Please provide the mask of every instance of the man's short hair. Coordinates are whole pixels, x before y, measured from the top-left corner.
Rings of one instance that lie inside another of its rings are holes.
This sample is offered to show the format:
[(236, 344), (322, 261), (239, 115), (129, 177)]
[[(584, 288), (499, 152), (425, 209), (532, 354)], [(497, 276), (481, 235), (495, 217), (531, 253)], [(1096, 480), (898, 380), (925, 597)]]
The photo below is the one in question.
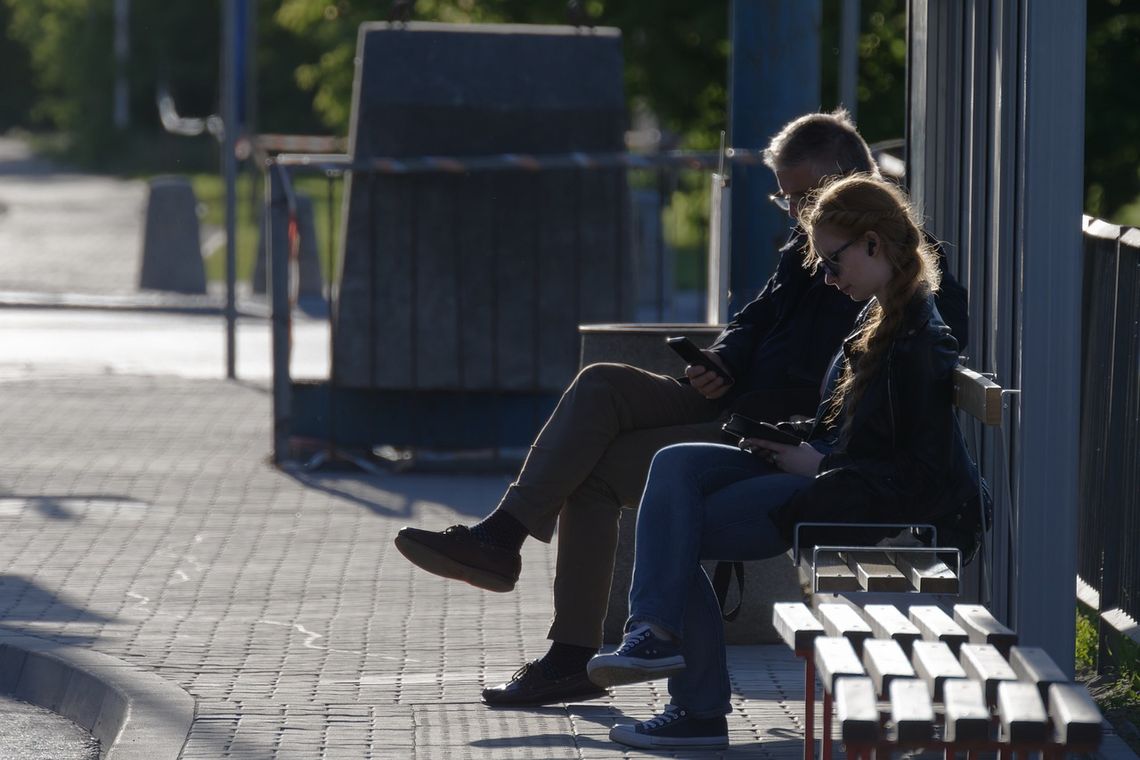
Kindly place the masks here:
[(868, 146), (856, 129), (846, 109), (838, 108), (830, 113), (814, 113), (802, 116), (788, 123), (772, 139), (763, 154), (764, 163), (772, 170), (781, 170), (809, 163), (821, 176), (844, 175), (856, 172), (876, 173), (877, 168)]

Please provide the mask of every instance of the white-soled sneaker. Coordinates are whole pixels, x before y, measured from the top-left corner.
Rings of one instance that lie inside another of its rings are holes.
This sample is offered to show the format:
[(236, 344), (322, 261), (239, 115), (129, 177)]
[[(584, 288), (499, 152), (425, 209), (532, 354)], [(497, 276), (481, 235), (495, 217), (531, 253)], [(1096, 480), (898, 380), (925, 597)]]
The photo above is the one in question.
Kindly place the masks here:
[(587, 673), (591, 681), (601, 686), (607, 687), (653, 680), (672, 676), (685, 668), (685, 662), (678, 643), (664, 640), (654, 635), (649, 626), (639, 626), (626, 634), (620, 646), (614, 652), (595, 655), (587, 664)]
[(611, 741), (632, 747), (647, 748), (723, 749), (729, 746), (726, 717), (722, 716), (710, 718), (693, 718), (683, 708), (670, 704), (662, 714), (644, 722), (614, 725), (609, 734)]

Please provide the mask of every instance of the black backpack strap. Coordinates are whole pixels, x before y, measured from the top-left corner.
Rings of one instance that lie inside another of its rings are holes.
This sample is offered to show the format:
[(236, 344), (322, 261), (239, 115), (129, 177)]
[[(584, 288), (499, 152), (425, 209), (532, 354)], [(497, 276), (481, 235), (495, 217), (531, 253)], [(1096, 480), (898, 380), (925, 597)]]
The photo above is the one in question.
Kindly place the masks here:
[[(712, 582), (714, 591), (724, 620), (730, 622), (736, 619), (739, 614), (743, 601), (744, 579), (744, 567), (743, 562), (728, 562), (722, 561), (717, 563), (715, 568)], [(734, 571), (737, 577), (738, 599), (736, 606), (731, 610), (726, 610), (727, 595)]]

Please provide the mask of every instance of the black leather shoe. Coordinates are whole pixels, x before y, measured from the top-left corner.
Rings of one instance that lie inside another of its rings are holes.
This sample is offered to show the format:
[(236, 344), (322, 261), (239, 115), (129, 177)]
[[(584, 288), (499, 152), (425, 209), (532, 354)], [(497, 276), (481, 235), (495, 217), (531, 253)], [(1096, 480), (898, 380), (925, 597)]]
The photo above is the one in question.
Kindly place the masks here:
[(492, 706), (509, 706), (513, 707), (538, 706), (568, 702), (584, 701), (606, 696), (606, 690), (596, 685), (589, 680), (585, 671), (559, 678), (549, 678), (545, 673), (540, 661), (536, 660), (525, 665), (516, 672), (508, 682), (492, 687), (485, 688), (482, 692), (483, 703)]
[(521, 557), (519, 553), (481, 542), (465, 526), (457, 525), (440, 532), (407, 527), (400, 530), (395, 540), (396, 547), (409, 561), (427, 571), (446, 578), (462, 580), (483, 589), (499, 592), (512, 591), (519, 577), (521, 568)]

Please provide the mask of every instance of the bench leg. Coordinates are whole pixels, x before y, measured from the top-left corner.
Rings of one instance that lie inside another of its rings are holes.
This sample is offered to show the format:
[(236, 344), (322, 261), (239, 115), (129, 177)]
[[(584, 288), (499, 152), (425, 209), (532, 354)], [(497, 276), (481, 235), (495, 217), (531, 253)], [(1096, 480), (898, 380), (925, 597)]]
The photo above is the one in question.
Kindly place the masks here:
[(823, 699), (822, 712), (822, 747), (821, 754), (822, 760), (832, 760), (832, 697), (830, 693), (825, 690)]
[(805, 658), (805, 663), (804, 740), (804, 760), (814, 760), (814, 743), (815, 739), (814, 730), (815, 677), (815, 669), (813, 657), (810, 653)]

